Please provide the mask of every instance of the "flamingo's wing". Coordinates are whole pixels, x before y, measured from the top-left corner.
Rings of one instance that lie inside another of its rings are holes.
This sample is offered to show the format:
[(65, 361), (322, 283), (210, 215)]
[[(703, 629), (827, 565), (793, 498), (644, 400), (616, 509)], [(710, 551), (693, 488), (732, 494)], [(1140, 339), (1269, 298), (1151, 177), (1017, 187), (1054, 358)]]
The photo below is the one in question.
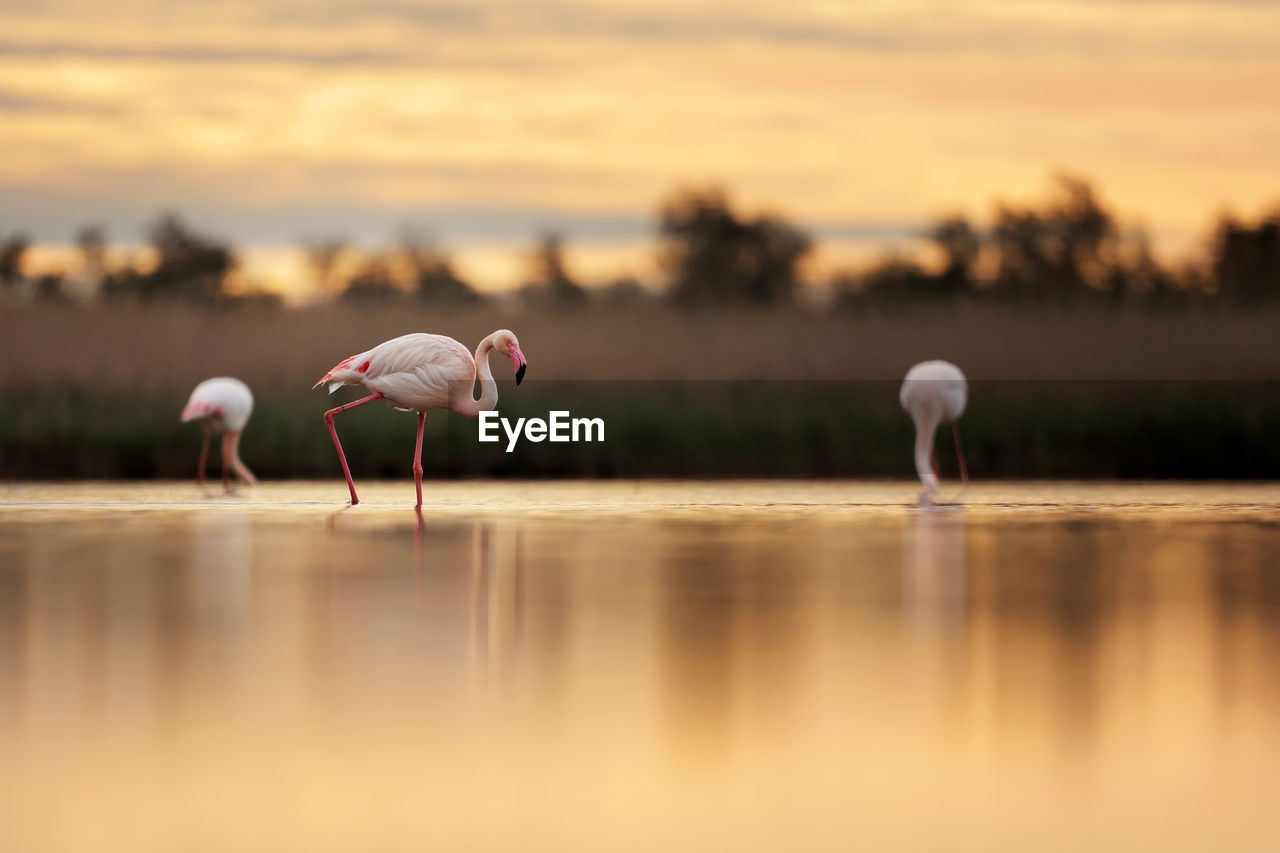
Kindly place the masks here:
[(317, 384), (330, 383), (330, 391), (347, 384), (364, 384), (372, 390), (381, 392), (388, 401), (400, 408), (420, 411), (448, 407), (453, 395), (462, 387), (469, 391), (475, 375), (474, 359), (463, 345), (450, 337), (421, 333), (414, 333), (390, 340), (364, 353), (348, 358), (334, 367)]
[(395, 338), (377, 346), (368, 353), (369, 365), (366, 372), (368, 376), (384, 376), (397, 373), (410, 372), (418, 368), (439, 368), (456, 372), (467, 369), (474, 370), (472, 357), (465, 347), (457, 341), (447, 336), (422, 333), (414, 333)]
[(182, 422), (203, 418), (220, 419), (228, 429), (239, 430), (243, 428), (253, 408), (253, 395), (244, 382), (230, 377), (218, 377), (203, 381), (194, 389), (181, 415)]
[(463, 345), (449, 337), (429, 334), (411, 334), (388, 342), (373, 350), (365, 384), (380, 392), (396, 407), (418, 411), (449, 407), (451, 400), (464, 388), (469, 394), (475, 375), (475, 366), (471, 355)]

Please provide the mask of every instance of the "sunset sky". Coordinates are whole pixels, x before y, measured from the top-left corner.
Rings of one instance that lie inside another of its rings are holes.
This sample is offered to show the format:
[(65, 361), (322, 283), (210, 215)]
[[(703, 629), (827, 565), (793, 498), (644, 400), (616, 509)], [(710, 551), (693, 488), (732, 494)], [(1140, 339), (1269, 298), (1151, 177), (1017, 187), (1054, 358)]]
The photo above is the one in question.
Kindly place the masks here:
[(959, 211), (985, 221), (997, 199), (1025, 202), (1043, 193), (1054, 169), (1090, 177), (1122, 217), (1145, 224), (1168, 257), (1195, 249), (1219, 210), (1254, 216), (1280, 195), (1280, 3), (1158, 0), (875, 2), (699, 0), (470, 0), (455, 2), (296, 0), (202, 3), (149, 0), (5, 0), (0, 7), (0, 235), (20, 230), (42, 243), (66, 244), (85, 223), (100, 222), (114, 242), (141, 243), (146, 223), (167, 208), (243, 250), (250, 276), (280, 284), (299, 277), (296, 249), (303, 237), (341, 236), (371, 248), (409, 225), (433, 235), (481, 285), (504, 286), (517, 281), (534, 235), (559, 229), (584, 277), (647, 271), (657, 206), (676, 186), (721, 183), (748, 210), (773, 210), (808, 228), (821, 243), (817, 268), (866, 257), (870, 247), (905, 243), (936, 215)]

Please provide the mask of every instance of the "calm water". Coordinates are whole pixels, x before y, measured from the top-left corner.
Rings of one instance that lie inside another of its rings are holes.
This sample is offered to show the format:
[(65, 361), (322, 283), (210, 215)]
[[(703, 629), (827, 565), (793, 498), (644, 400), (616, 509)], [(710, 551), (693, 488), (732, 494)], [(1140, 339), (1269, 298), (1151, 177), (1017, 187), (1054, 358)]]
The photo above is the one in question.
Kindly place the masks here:
[(908, 484), (788, 483), (429, 484), (424, 524), (417, 523), (408, 482), (363, 485), (364, 505), (343, 510), (343, 483), (266, 485), (228, 498), (187, 484), (0, 486), (0, 851), (809, 850), (1277, 849), (1280, 833), (1275, 784), (1280, 772), (1280, 486), (1165, 486), (1019, 483), (974, 488), (963, 507), (914, 509)]

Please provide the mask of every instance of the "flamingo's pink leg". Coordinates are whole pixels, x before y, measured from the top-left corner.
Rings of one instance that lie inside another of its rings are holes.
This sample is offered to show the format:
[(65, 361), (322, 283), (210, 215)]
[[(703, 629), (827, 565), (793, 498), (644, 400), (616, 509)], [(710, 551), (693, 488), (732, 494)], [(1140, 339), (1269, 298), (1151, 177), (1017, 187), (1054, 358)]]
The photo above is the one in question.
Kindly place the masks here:
[(966, 464), (962, 451), (958, 431), (958, 426), (954, 420), (951, 424), (962, 480), (963, 488), (967, 490), (968, 482)]
[(337, 407), (326, 412), (324, 418), (339, 456), (341, 464), (351, 495), (351, 505), (357, 505), (359, 501), (344, 453), (339, 440), (334, 423), (334, 419), (337, 414), (382, 398), (384, 394), (377, 392), (368, 397)]
[(417, 499), (416, 508), (420, 510), (422, 503), (422, 480), (423, 468), (421, 462), (421, 457), (425, 418), (425, 412), (419, 412), (415, 452), (412, 469), (415, 476)]
[(232, 453), (231, 448), (231, 434), (228, 433), (223, 435), (222, 442), (222, 483), (224, 492), (230, 492), (230, 477)]
[(230, 450), (229, 454), (232, 468), (235, 474), (247, 485), (256, 485), (258, 481), (255, 475), (247, 467), (239, 457), (238, 446), (242, 434), (241, 430), (229, 434), (230, 440), (229, 444)]
[(197, 486), (202, 486), (204, 479), (210, 435), (209, 427), (205, 426), (201, 452), (200, 453), (196, 483)]

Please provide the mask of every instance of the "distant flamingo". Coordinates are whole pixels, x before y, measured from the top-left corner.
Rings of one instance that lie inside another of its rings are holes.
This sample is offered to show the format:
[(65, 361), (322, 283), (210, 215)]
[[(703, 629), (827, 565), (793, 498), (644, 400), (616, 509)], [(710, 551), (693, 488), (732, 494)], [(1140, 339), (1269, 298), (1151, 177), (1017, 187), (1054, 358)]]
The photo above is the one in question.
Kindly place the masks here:
[[(517, 386), (522, 381), (527, 365), (516, 336), (508, 330), (497, 330), (481, 341), (473, 357), (461, 343), (447, 336), (419, 333), (405, 335), (385, 342), (368, 351), (345, 359), (324, 375), (312, 388), (328, 383), (330, 393), (345, 385), (363, 384), (374, 394), (327, 411), (325, 417), (350, 490), (352, 506), (358, 504), (359, 500), (334, 424), (336, 414), (382, 398), (400, 410), (418, 412), (417, 440), (413, 464), (418, 508), (422, 506), (422, 477), (421, 452), (426, 411), (443, 409), (450, 410), (470, 418), (495, 408), (499, 394), (488, 363), (490, 350), (511, 358), (515, 368)], [(482, 391), (479, 400), (471, 398), (478, 368)]]
[(239, 439), (253, 409), (253, 396), (248, 387), (238, 379), (226, 377), (204, 380), (194, 389), (181, 415), (182, 422), (200, 420), (204, 428), (204, 437), (198, 465), (197, 485), (203, 485), (210, 432), (223, 433), (222, 450), (222, 477), (224, 490), (229, 489), (229, 476), (233, 469), (247, 484), (254, 485), (258, 480), (241, 460), (238, 453)]
[(900, 403), (911, 416), (916, 426), (915, 463), (918, 475), (926, 490), (921, 496), (921, 503), (931, 502), (939, 488), (936, 456), (934, 450), (934, 435), (938, 425), (943, 422), (951, 423), (963, 485), (966, 489), (968, 484), (965, 462), (961, 449), (956, 421), (963, 414), (967, 400), (967, 382), (962, 372), (954, 365), (945, 361), (935, 360), (918, 363), (908, 371), (900, 392)]

